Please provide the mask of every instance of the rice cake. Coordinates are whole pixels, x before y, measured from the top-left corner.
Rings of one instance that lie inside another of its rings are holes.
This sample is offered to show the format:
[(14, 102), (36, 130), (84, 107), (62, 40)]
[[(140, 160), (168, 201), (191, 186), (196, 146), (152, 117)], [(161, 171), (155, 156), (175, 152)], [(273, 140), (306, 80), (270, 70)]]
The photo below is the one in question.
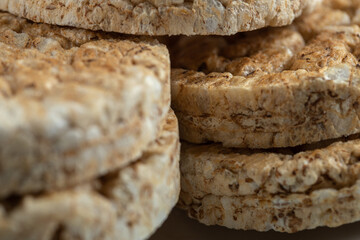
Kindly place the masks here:
[(346, 187), (339, 189), (319, 189), (307, 194), (298, 193), (294, 193), (287, 195), (275, 195), (258, 196), (254, 195), (244, 196), (218, 196), (209, 194), (201, 198), (195, 198), (185, 192), (180, 193), (181, 198), (180, 206), (188, 211), (189, 216), (198, 220), (207, 225), (212, 225), (216, 224), (230, 228), (237, 229), (264, 231), (272, 230), (291, 233), (307, 229), (312, 229), (320, 226), (335, 227), (360, 220), (360, 182), (359, 180), (352, 186)]
[(318, 8), (310, 14), (306, 14), (297, 19), (294, 24), (299, 30), (306, 39), (308, 39), (322, 31), (326, 27), (339, 25), (360, 24), (360, 2), (357, 0), (326, 0), (328, 1), (323, 1), (322, 6)]
[(0, 13), (0, 112), (0, 181), (2, 185), (0, 192), (0, 198), (12, 194), (20, 194), (69, 187), (127, 164), (139, 157), (148, 144), (156, 138), (170, 106), (170, 69), (169, 56), (166, 47), (151, 39), (143, 40), (129, 39), (116, 35), (33, 23), (6, 13)]
[(293, 232), (323, 226), (333, 227), (360, 220), (360, 140), (356, 134), (349, 139), (338, 139), (294, 148), (274, 149), (270, 151), (241, 149), (227, 149), (218, 144), (211, 144), (199, 145), (183, 143), (181, 157), (181, 194), (180, 206), (188, 211), (190, 217), (194, 218), (208, 225), (221, 225), (229, 228), (264, 231), (272, 230), (284, 232)]
[(184, 37), (171, 44), (172, 72), (172, 106), (179, 119), (181, 138), (192, 143), (219, 142), (228, 147), (269, 148), (295, 146), (360, 133), (359, 109), (360, 51), (360, 27), (355, 25), (325, 27), (322, 31), (306, 41), (298, 27), (294, 25), (290, 27), (261, 30), (249, 33), (244, 33), (229, 37)]
[(317, 6), (321, 0), (284, 0), (280, 1), (268, 0), (245, 1), (241, 0), (197, 0), (193, 1), (175, 0), (146, 0), (142, 1), (134, 0), (94, 0), (90, 1), (66, 0), (51, 1), (45, 0), (0, 0), (0, 9), (37, 22), (78, 27), (86, 29), (145, 35), (176, 35), (180, 34), (189, 35), (230, 35), (239, 32), (254, 30), (268, 26), (282, 26), (291, 24), (293, 20), (304, 12), (309, 12)]
[(353, 184), (360, 177), (360, 139), (348, 140), (344, 138), (291, 148), (262, 150), (238, 149), (225, 148), (218, 144), (208, 144), (198, 145), (183, 142), (181, 156), (182, 190), (196, 196), (201, 196), (208, 193), (223, 196), (238, 196), (268, 193), (272, 194), (301, 193), (310, 192), (322, 188), (339, 188)]
[(102, 177), (69, 189), (56, 192), (12, 197), (0, 200), (0, 238), (8, 240), (26, 239), (30, 240), (81, 239), (109, 239), (138, 240), (147, 238), (165, 219), (177, 201), (180, 188), (179, 161), (179, 144), (177, 122), (174, 113), (169, 113), (165, 126), (156, 141), (152, 142), (137, 161), (122, 169), (113, 171)]

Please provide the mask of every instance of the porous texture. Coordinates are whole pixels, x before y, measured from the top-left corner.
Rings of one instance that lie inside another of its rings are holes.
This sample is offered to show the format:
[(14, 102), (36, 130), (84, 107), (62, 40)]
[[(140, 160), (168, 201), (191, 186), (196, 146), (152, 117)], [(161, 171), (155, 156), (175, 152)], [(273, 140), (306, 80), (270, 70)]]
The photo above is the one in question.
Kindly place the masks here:
[(46, 0), (0, 0), (0, 9), (8, 11), (12, 13), (32, 20), (36, 22), (42, 22), (52, 24), (72, 26), (95, 30), (111, 31), (131, 34), (154, 35), (173, 35), (177, 34), (192, 35), (207, 35), (211, 34), (222, 35), (229, 35), (239, 32), (257, 29), (268, 26), (280, 26), (289, 25), (293, 20), (304, 12), (308, 12), (314, 9), (321, 0), (250, 0), (192, 0), (188, 1), (180, 0), (148, 0), (144, 1), (134, 0), (95, 0), (91, 1), (65, 0), (52, 1)]
[(184, 37), (171, 44), (172, 69), (172, 105), (179, 119), (181, 138), (192, 143), (219, 142), (228, 147), (266, 148), (294, 146), (350, 135), (360, 131), (359, 111), (360, 49), (360, 28), (356, 25), (324, 27), (324, 29), (306, 41), (297, 25), (284, 28), (259, 30), (251, 33), (244, 33), (229, 37)]
[(352, 185), (360, 178), (360, 139), (348, 140), (342, 139), (345, 141), (338, 140), (334, 142), (328, 141), (294, 148), (274, 149), (268, 151), (241, 149), (231, 149), (225, 148), (218, 144), (211, 144), (199, 145), (183, 143), (182, 148), (181, 160), (182, 190), (196, 196), (201, 196), (209, 193), (222, 196), (237, 196), (257, 194), (274, 194), (305, 193), (324, 188), (333, 188), (337, 189)]
[(229, 228), (264, 231), (273, 230), (283, 232), (294, 232), (324, 226), (334, 227), (360, 220), (360, 153), (359, 149), (360, 141), (356, 135), (348, 139), (338, 139), (295, 148), (275, 149), (271, 151), (228, 149), (216, 144), (205, 145), (183, 144), (181, 156), (181, 191), (179, 206), (187, 210), (190, 216), (208, 225), (221, 225)]
[(108, 172), (108, 171), (125, 165), (139, 157), (148, 144), (155, 139), (169, 109), (170, 101), (170, 85), (169, 81), (170, 71), (168, 51), (165, 46), (151, 40), (125, 40), (119, 36), (74, 29), (32, 23), (5, 13), (0, 13), (0, 181), (3, 185), (0, 189), (0, 198), (12, 194), (20, 194), (67, 187)]
[(181, 192), (180, 199), (181, 207), (187, 210), (190, 217), (197, 219), (204, 224), (211, 225), (215, 224), (225, 226), (229, 228), (250, 230), (267, 231), (272, 229), (276, 231), (293, 233), (302, 230), (315, 228), (319, 226), (337, 227), (343, 224), (349, 223), (360, 220), (360, 181), (358, 181), (352, 186), (339, 189), (325, 189), (317, 190), (307, 194), (269, 195), (264, 195), (260, 196), (254, 195), (233, 197), (208, 194), (200, 198), (196, 198), (185, 192)]
[(295, 21), (295, 25), (306, 39), (310, 38), (317, 34), (327, 27), (330, 26), (342, 25), (355, 24), (360, 25), (360, 2), (357, 0), (327, 0), (322, 2), (322, 6), (318, 8), (310, 14), (305, 14)]
[(63, 240), (76, 239), (80, 240), (133, 239), (145, 239), (163, 222), (177, 201), (180, 189), (179, 162), (179, 143), (177, 125), (177, 121), (173, 113), (170, 113), (164, 128), (160, 135), (136, 162), (120, 170), (116, 170), (98, 179), (71, 189), (45, 194), (40, 194), (32, 196), (12, 197), (0, 201), (0, 238), (6, 240), (26, 239), (31, 240)]

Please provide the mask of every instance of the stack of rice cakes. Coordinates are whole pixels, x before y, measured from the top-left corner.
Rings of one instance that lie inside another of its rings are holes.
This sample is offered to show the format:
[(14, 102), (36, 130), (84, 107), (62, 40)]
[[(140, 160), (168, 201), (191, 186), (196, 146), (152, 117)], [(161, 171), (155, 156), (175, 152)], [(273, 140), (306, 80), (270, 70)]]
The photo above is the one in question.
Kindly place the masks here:
[(309, 0), (244, 2), (236, 0), (226, 2), (201, 0), (192, 2), (170, 1), (67, 1), (0, 0), (0, 9), (40, 23), (36, 24), (6, 13), (0, 13), (0, 61), (1, 118), (0, 139), (2, 145), (0, 163), (0, 181), (4, 187), (0, 191), (0, 239), (145, 239), (163, 222), (177, 200), (180, 189), (179, 158), (179, 143), (176, 117), (170, 109), (170, 65), (167, 49), (156, 41), (148, 38), (125, 37), (114, 34), (46, 25), (52, 24), (123, 33), (151, 35), (196, 34), (228, 34), (256, 29), (266, 26), (280, 26), (289, 24), (304, 12), (314, 9), (314, 2)]
[(0, 167), (0, 239), (143, 239), (148, 237), (165, 219), (177, 201), (180, 188), (178, 127), (174, 113), (170, 109), (170, 62), (166, 47), (151, 39), (133, 39), (110, 34), (33, 23), (6, 13), (0, 13)]
[(359, 130), (357, 90), (358, 72), (356, 54), (358, 27), (352, 24), (357, 23), (357, 1), (343, 0), (325, 1), (319, 11), (320, 0), (250, 1), (235, 0), (155, 1), (94, 0), (88, 1), (0, 0), (0, 9), (39, 23), (34, 23), (0, 12), (0, 110), (4, 112), (0, 118), (0, 181), (4, 187), (0, 191), (0, 239), (145, 239), (163, 222), (177, 200), (179, 192), (179, 144), (176, 119), (170, 108), (170, 67), (167, 49), (156, 41), (145, 37), (138, 38), (116, 34), (45, 25), (52, 24), (123, 33), (149, 35), (229, 35), (270, 26), (277, 27), (291, 24), (295, 18), (304, 15), (294, 25), (281, 28), (269, 28), (228, 37), (182, 37), (175, 43), (166, 39), (172, 53), (172, 104), (180, 121), (180, 132), (184, 142), (182, 150), (182, 193), (179, 205), (188, 210), (191, 216), (207, 224), (218, 224), (234, 228), (264, 230), (272, 229), (291, 232), (323, 225), (334, 226), (357, 220), (359, 215), (357, 182), (358, 174), (356, 141)]
[[(360, 122), (359, 118), (360, 110), (360, 52), (359, 1), (325, 1), (323, 6), (310, 15), (304, 16), (289, 27), (271, 28), (229, 37), (203, 37), (181, 38), (172, 45), (171, 54), (173, 67), (172, 74), (172, 106), (179, 118), (181, 138), (186, 141), (182, 144), (181, 159), (181, 183), (180, 206), (188, 211), (189, 216), (209, 225), (215, 224), (237, 229), (252, 229), (260, 231), (274, 230), (284, 232), (293, 232), (323, 226), (333, 227), (360, 220)], [(324, 19), (319, 25), (315, 22)]]

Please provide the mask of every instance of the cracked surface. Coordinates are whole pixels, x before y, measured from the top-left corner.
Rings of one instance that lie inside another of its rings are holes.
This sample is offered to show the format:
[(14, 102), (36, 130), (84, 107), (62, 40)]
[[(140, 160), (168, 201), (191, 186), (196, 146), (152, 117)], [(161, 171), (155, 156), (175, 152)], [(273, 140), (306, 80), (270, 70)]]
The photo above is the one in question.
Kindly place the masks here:
[(8, 11), (12, 13), (32, 20), (37, 22), (78, 27), (95, 30), (100, 30), (143, 35), (207, 35), (211, 34), (222, 35), (230, 35), (239, 32), (248, 31), (268, 26), (280, 26), (289, 25), (293, 20), (304, 12), (311, 12), (322, 0), (285, 0), (281, 1), (271, 0), (198, 0), (191, 1), (177, 0), (95, 0), (91, 1), (63, 0), (58, 1), (38, 0), (0, 0), (0, 9)]
[(120, 170), (116, 170), (96, 180), (65, 190), (44, 194), (39, 194), (35, 196), (27, 195), (20, 197), (14, 202), (14, 198), (0, 201), (0, 238), (9, 240), (22, 239), (36, 240), (83, 239), (90, 240), (111, 239), (138, 240), (147, 238), (165, 219), (177, 201), (180, 189), (179, 158), (179, 145), (177, 121), (174, 114), (170, 113), (159, 137), (148, 147), (137, 161)]
[(20, 194), (67, 187), (106, 173), (111, 169), (123, 166), (138, 158), (151, 141), (155, 139), (169, 109), (170, 99), (169, 73), (170, 69), (168, 52), (166, 47), (151, 40), (127, 40), (119, 36), (76, 29), (37, 24), (0, 12), (0, 112), (0, 182), (4, 185), (0, 190), (0, 196), (4, 197), (10, 194)]
[(267, 231), (272, 229), (276, 231), (291, 233), (307, 229), (312, 229), (321, 226), (335, 227), (360, 220), (360, 209), (359, 205), (360, 197), (360, 181), (357, 181), (354, 185), (337, 190), (335, 189), (322, 189), (314, 191), (308, 194), (270, 195), (264, 195), (260, 196), (254, 195), (232, 197), (226, 196), (218, 196), (210, 194), (197, 198), (185, 192), (181, 192), (180, 197), (180, 207), (187, 210), (190, 217), (194, 218), (205, 224), (210, 225), (216, 224), (230, 228), (250, 230)]
[(239, 196), (257, 194), (276, 194), (307, 193), (315, 190), (328, 188), (339, 189), (353, 185), (360, 177), (360, 139), (356, 136), (352, 136), (353, 140), (339, 139), (291, 148), (263, 150), (233, 149), (225, 148), (218, 144), (211, 144), (199, 145), (183, 143), (182, 148), (181, 162), (182, 190), (191, 194), (197, 198), (207, 194), (212, 194), (222, 196)]
[(325, 27), (302, 29), (300, 19), (297, 24), (285, 28), (261, 30), (249, 33), (243, 33), (228, 37), (183, 37), (171, 45), (172, 69), (172, 105), (179, 119), (181, 138), (192, 143), (219, 142), (228, 147), (268, 148), (294, 146), (351, 135), (360, 131), (359, 111), (360, 49), (360, 28), (356, 25)]

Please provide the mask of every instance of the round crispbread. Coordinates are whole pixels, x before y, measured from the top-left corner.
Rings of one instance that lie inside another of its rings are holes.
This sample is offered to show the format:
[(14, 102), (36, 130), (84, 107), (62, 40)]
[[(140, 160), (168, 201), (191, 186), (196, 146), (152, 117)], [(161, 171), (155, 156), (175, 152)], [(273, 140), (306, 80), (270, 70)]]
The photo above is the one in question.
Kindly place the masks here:
[(76, 29), (37, 24), (0, 12), (0, 181), (3, 185), (0, 189), (0, 198), (12, 194), (20, 194), (67, 187), (92, 178), (129, 163), (139, 157), (148, 144), (156, 138), (170, 106), (169, 57), (166, 47), (152, 40), (127, 40), (119, 36)]
[(33, 240), (84, 239), (89, 240), (94, 239), (109, 239), (138, 240), (147, 238), (165, 219), (177, 201), (180, 189), (179, 158), (179, 144), (177, 122), (174, 114), (170, 112), (166, 123), (159, 137), (154, 141), (137, 161), (122, 169), (114, 171), (100, 178), (73, 188), (56, 192), (33, 195), (18, 196), (0, 200), (0, 238), (10, 240), (24, 239)]
[(180, 202), (179, 206), (187, 210), (190, 217), (194, 218), (207, 225), (212, 225), (216, 224), (230, 228), (237, 229), (264, 231), (272, 230), (292, 233), (307, 229), (311, 229), (322, 226), (335, 227), (360, 220), (360, 181), (357, 181), (353, 186), (336, 189), (324, 189), (316, 190), (310, 193), (294, 193), (286, 195), (265, 195), (259, 196), (255, 195), (243, 196), (219, 196), (208, 194), (200, 198), (194, 197), (189, 193), (183, 192), (180, 195)]
[(261, 231), (272, 230), (286, 232), (293, 232), (323, 226), (333, 227), (360, 220), (360, 139), (355, 135), (350, 139), (338, 139), (294, 148), (276, 149), (270, 151), (258, 150), (251, 150), (227, 149), (217, 144), (197, 145), (184, 143), (182, 147), (181, 160), (181, 186), (182, 190), (180, 206), (188, 210), (189, 215), (203, 223), (211, 225), (216, 224), (237, 229), (251, 229)]
[(67, 0), (54, 1), (42, 0), (0, 0), (0, 9), (5, 10), (34, 21), (60, 25), (74, 26), (94, 30), (101, 30), (131, 34), (152, 35), (173, 35), (177, 34), (192, 35), (207, 35), (211, 34), (224, 35), (229, 35), (239, 32), (257, 29), (268, 26), (282, 26), (290, 24), (293, 20), (305, 11), (312, 11), (321, 0), (285, 0), (281, 1), (269, 0), (246, 1), (238, 0), (221, 1), (217, 0), (197, 0), (193, 1), (175, 0), (151, 0), (141, 1), (133, 0), (129, 1), (121, 0), (97, 0), (89, 1)]
[(196, 196), (201, 196), (208, 193), (223, 196), (238, 196), (268, 193), (273, 194), (304, 193), (323, 188), (340, 188), (351, 185), (360, 178), (360, 139), (348, 140), (343, 138), (344, 142), (338, 139), (309, 145), (299, 146), (294, 148), (272, 149), (268, 151), (260, 150), (238, 149), (225, 148), (218, 144), (209, 144), (199, 145), (183, 143), (181, 155), (182, 190)]
[[(179, 119), (181, 138), (192, 143), (221, 142), (224, 146), (233, 147), (266, 148), (295, 146), (360, 133), (360, 103), (360, 61), (360, 28), (356, 25), (350, 25), (352, 17), (345, 11), (333, 9), (334, 14), (339, 13), (347, 26), (315, 26), (315, 22), (311, 27), (300, 21), (290, 27), (268, 29), (247, 33), (243, 33), (230, 37), (183, 37), (170, 44), (173, 69), (172, 74), (172, 106)], [(303, 18), (315, 18), (311, 15)]]

